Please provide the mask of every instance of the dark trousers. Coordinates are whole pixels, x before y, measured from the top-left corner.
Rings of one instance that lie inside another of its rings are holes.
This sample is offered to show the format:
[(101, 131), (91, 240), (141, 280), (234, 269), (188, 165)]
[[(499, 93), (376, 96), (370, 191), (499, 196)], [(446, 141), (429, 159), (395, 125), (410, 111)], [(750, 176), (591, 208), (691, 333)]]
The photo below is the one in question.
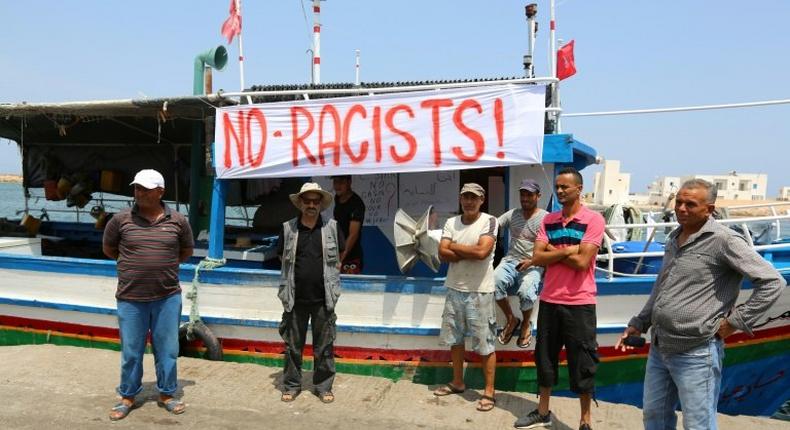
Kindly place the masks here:
[(336, 371), (335, 368), (333, 344), (336, 337), (336, 314), (327, 310), (324, 303), (314, 305), (295, 305), (291, 312), (284, 312), (282, 318), (279, 331), (286, 345), (284, 356), (284, 374), (283, 379), (284, 391), (301, 391), (301, 378), (302, 356), (309, 322), (312, 327), (314, 365), (313, 382), (316, 392), (321, 393), (331, 391)]

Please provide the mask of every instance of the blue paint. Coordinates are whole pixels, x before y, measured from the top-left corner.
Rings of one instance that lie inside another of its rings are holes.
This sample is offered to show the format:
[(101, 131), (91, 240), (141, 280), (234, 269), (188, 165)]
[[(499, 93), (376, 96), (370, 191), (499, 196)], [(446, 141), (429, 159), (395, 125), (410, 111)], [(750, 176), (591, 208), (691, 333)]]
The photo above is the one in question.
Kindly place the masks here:
[(209, 242), (208, 257), (214, 259), (223, 259), (224, 245), (225, 203), (227, 187), (227, 181), (215, 178), (213, 181), (209, 231)]

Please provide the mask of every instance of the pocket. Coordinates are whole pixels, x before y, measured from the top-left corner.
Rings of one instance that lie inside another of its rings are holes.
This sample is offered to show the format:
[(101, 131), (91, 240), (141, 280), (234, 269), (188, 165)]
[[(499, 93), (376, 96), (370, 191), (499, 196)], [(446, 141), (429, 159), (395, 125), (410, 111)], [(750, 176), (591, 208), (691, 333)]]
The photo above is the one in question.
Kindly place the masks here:
[(588, 378), (592, 377), (596, 374), (599, 361), (599, 356), (597, 351), (598, 347), (597, 341), (588, 341), (582, 342), (579, 354), (579, 367), (580, 373), (583, 378)]
[(339, 261), (338, 251), (338, 247), (336, 243), (329, 243), (326, 248), (327, 264), (334, 265)]

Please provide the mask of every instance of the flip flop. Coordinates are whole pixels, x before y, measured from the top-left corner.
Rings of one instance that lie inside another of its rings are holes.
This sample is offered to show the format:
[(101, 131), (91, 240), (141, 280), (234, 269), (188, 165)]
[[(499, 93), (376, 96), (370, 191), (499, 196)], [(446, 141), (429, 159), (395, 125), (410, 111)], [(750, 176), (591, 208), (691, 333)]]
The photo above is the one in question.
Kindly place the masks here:
[(298, 395), (300, 393), (296, 391), (284, 391), (286, 392), (282, 392), (281, 399), (281, 401), (286, 402), (293, 402)]
[(533, 340), (532, 329), (532, 324), (530, 321), (528, 332), (526, 336), (519, 336), (516, 342), (516, 346), (520, 348), (524, 349), (528, 348), (531, 344)]
[(496, 403), (496, 399), (492, 396), (482, 395), (480, 400), (476, 409), (481, 412), (485, 412), (490, 411), (495, 407)]
[(117, 403), (111, 410), (109, 417), (110, 421), (115, 421), (120, 420), (126, 417), (134, 406), (134, 404), (128, 405), (122, 402)]
[(174, 398), (171, 398), (166, 401), (157, 400), (157, 406), (165, 408), (169, 412), (173, 414), (177, 415), (181, 414), (185, 412), (185, 402), (181, 401)]
[(465, 392), (465, 388), (461, 389), (456, 387), (450, 383), (448, 383), (436, 389), (433, 394), (438, 397), (450, 395), (455, 394), (460, 394)]
[(318, 396), (321, 401), (322, 402), (326, 404), (331, 403), (335, 400), (334, 394), (330, 391), (326, 391), (328, 392), (319, 393)]
[(517, 330), (520, 330), (522, 322), (521, 319), (516, 318), (517, 321), (514, 327), (510, 332), (506, 334), (507, 325), (503, 330), (497, 337), (497, 341), (503, 345), (507, 345), (511, 340)]

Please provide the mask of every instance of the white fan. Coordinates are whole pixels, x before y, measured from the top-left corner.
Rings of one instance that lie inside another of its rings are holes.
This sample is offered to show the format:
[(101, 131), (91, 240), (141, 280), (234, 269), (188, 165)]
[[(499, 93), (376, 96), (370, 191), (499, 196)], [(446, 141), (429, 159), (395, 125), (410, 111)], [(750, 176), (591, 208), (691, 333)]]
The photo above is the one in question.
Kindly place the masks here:
[(439, 241), (436, 237), (429, 234), (429, 216), (432, 208), (430, 205), (425, 213), (416, 221), (400, 208), (396, 211), (394, 225), (394, 235), (398, 264), (402, 273), (409, 271), (416, 263), (418, 259), (422, 261), (435, 272), (439, 271), (440, 262), (438, 258), (438, 251)]

